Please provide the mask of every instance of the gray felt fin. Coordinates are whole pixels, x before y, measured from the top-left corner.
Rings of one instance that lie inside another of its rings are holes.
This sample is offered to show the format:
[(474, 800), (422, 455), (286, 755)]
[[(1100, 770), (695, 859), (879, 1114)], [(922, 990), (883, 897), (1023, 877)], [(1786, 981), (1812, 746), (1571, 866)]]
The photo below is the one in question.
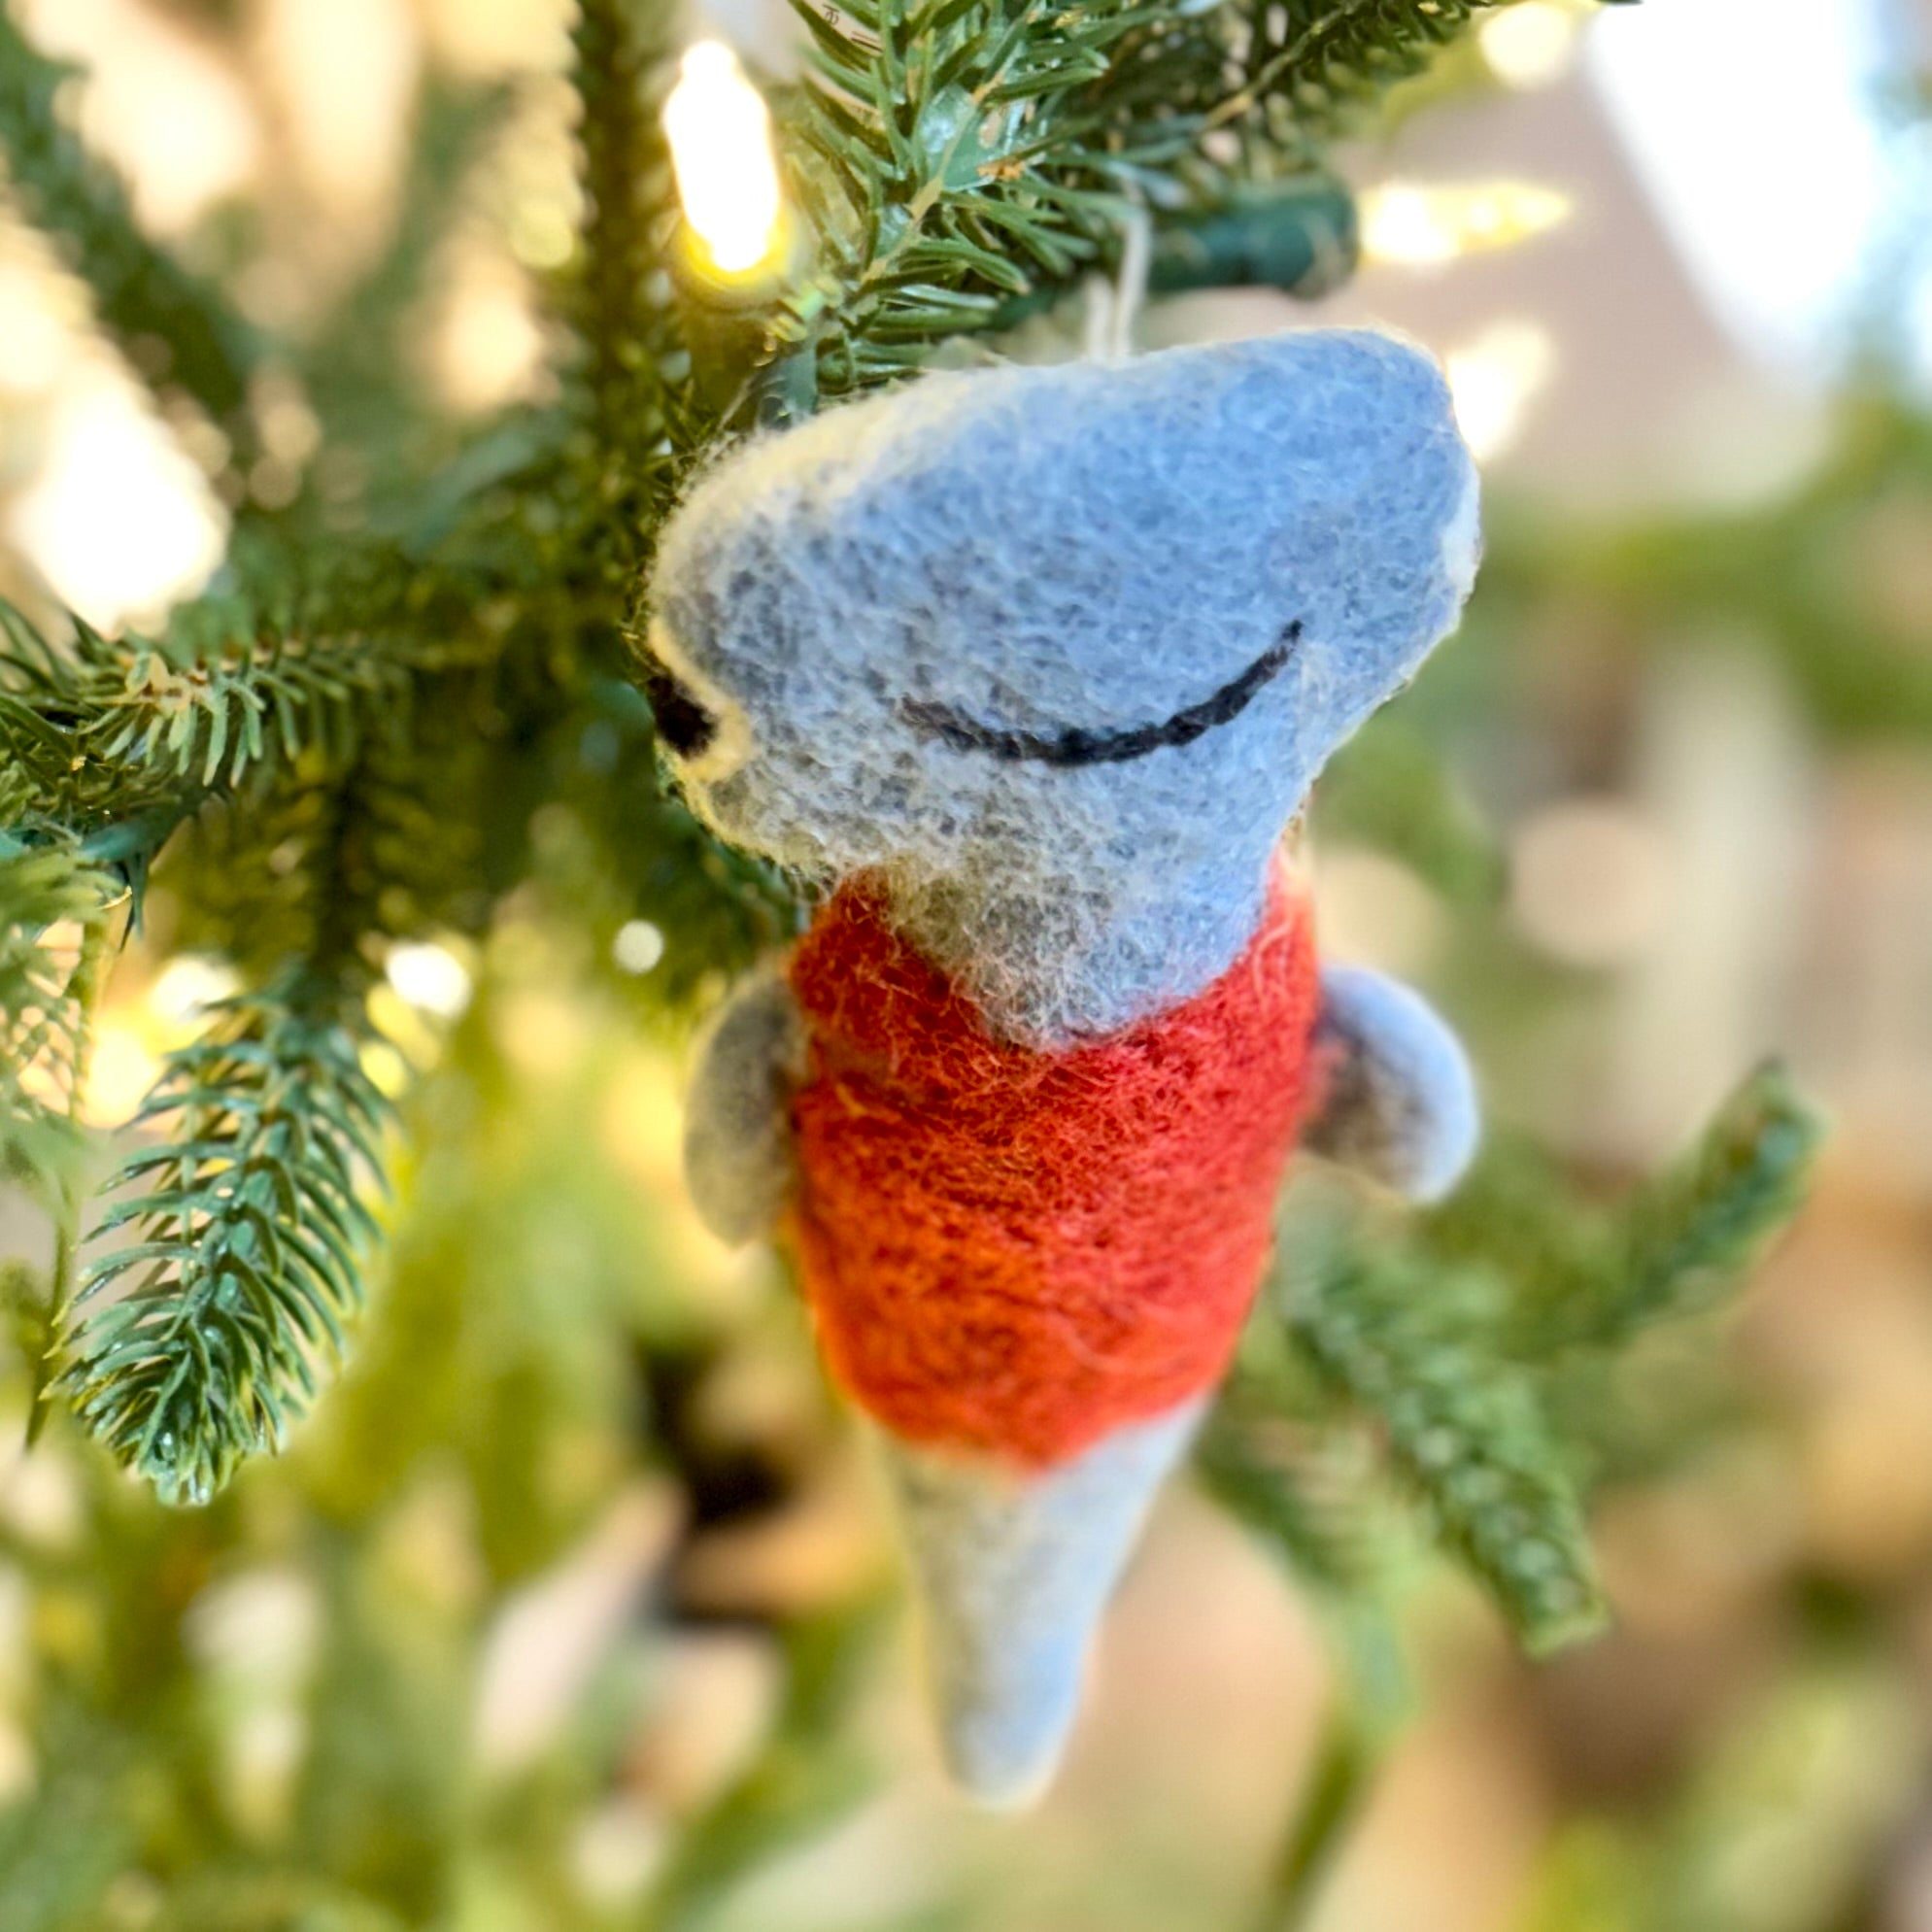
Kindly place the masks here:
[(1056, 1772), (1073, 1725), (1093, 1637), (1162, 1481), (1186, 1451), (1203, 1409), (1197, 1399), (1158, 1418), (1122, 1429), (1068, 1463), (1033, 1477), (884, 1439), (888, 1469), (898, 1498), (921, 1613), (929, 1676), (947, 1767), (964, 1791), (990, 1808), (1017, 1809), (1037, 1799)]
[(721, 1239), (736, 1245), (763, 1237), (773, 1229), (796, 1183), (796, 1162), (789, 1122), (789, 1097), (804, 1075), (805, 1028), (781, 967), (770, 964), (739, 984), (701, 1035), (687, 1095), (682, 1152), (688, 1190), (702, 1222)]
[(1304, 1132), (1307, 1149), (1376, 1180), (1419, 1203), (1434, 1203), (1450, 1193), (1470, 1165), (1480, 1135), (1479, 1107), (1470, 1063), (1454, 1034), (1416, 992), (1379, 974), (1357, 966), (1325, 966), (1315, 1050), (1325, 1068), (1325, 1090), (1319, 1111)]

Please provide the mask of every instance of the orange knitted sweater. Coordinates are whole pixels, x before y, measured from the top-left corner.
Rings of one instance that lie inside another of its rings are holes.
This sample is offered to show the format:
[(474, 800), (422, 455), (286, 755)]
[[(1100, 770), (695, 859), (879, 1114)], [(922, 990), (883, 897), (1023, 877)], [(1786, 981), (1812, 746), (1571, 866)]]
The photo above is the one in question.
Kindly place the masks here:
[(794, 1101), (802, 1183), (787, 1228), (830, 1371), (862, 1407), (901, 1439), (991, 1454), (1024, 1467), (1045, 1468), (1212, 1386), (1225, 1370), (1267, 1260), (1274, 1197), (1307, 1102), (1318, 984), (1308, 906), (1285, 870), (1276, 870), (1257, 935), (1227, 972), (1181, 1005), (1114, 1035), (1060, 1051), (1039, 1051), (993, 1037), (972, 1001), (889, 926), (881, 900), (863, 881), (844, 885), (820, 912), (789, 968), (811, 1036), (808, 1075)]

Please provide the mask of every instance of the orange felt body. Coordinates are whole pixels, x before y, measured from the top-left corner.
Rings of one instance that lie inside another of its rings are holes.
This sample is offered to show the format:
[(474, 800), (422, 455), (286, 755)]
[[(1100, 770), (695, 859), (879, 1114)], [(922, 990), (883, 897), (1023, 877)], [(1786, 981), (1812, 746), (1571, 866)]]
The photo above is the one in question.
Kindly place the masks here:
[(1275, 874), (1259, 932), (1232, 968), (1181, 1006), (1101, 1041), (1045, 1053), (990, 1036), (973, 1002), (891, 929), (878, 899), (863, 883), (844, 886), (820, 912), (789, 969), (811, 1037), (808, 1077), (794, 1099), (802, 1185), (788, 1227), (830, 1371), (862, 1407), (901, 1439), (984, 1452), (1037, 1469), (1070, 1457), (1122, 1425), (1160, 1413), (1214, 1385), (1225, 1369), (1269, 1255), (1272, 1202), (1307, 1101), (1317, 976), (1308, 906), (1284, 870)]

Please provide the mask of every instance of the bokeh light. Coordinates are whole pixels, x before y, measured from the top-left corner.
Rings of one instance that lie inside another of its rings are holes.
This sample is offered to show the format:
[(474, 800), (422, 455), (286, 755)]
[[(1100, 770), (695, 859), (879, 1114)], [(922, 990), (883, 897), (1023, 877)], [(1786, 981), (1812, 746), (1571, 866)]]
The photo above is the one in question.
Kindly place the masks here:
[(700, 42), (685, 53), (678, 82), (664, 107), (664, 120), (685, 218), (718, 270), (731, 276), (757, 270), (772, 252), (780, 231), (782, 203), (769, 113), (762, 96), (747, 81), (734, 53), (720, 42)]

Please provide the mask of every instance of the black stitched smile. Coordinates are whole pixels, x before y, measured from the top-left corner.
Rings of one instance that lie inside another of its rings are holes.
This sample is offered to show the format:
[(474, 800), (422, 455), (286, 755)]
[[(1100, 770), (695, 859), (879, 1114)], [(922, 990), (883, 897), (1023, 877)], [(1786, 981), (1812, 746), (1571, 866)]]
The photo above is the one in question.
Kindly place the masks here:
[(1303, 623), (1297, 618), (1286, 627), (1278, 640), (1237, 676), (1199, 702), (1178, 711), (1163, 722), (1128, 728), (1092, 729), (1070, 726), (1053, 731), (1035, 732), (987, 726), (951, 705), (930, 700), (904, 699), (900, 714), (917, 729), (958, 750), (982, 751), (999, 760), (1040, 762), (1060, 767), (1129, 761), (1165, 747), (1182, 747), (1239, 715), (1257, 694), (1287, 665), (1302, 636)]

